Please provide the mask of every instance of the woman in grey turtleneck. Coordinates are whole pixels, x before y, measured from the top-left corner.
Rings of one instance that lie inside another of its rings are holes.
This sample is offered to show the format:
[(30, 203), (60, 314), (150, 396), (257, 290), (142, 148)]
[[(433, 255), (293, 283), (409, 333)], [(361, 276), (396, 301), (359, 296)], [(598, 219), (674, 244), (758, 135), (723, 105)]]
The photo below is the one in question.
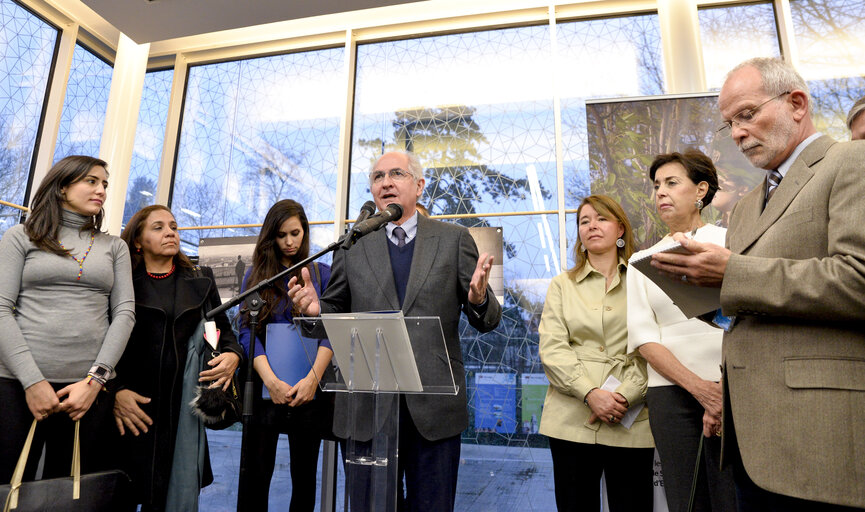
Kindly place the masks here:
[(0, 482), (9, 481), (33, 419), (39, 421), (24, 480), (33, 479), (44, 444), (46, 450), (43, 479), (69, 475), (74, 420), (81, 420), (81, 472), (90, 472), (111, 466), (97, 444), (113, 424), (111, 399), (103, 389), (125, 347), (134, 322), (134, 301), (128, 250), (122, 239), (100, 232), (108, 177), (105, 161), (85, 156), (69, 156), (56, 163), (44, 178), (35, 195), (27, 222), (10, 228), (0, 241), (0, 259), (3, 269), (0, 279)]

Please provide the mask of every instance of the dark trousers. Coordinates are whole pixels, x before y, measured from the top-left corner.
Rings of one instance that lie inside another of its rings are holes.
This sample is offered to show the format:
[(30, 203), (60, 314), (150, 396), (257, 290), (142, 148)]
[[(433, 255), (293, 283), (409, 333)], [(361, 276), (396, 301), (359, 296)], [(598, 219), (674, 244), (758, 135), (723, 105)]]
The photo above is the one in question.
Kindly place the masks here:
[[(454, 508), (461, 446), (460, 435), (432, 441), (426, 439), (418, 431), (406, 406), (404, 396), (399, 396), (398, 459), (395, 476), (389, 476), (384, 468), (346, 464), (347, 483), (352, 512), (370, 510), (372, 501), (372, 478), (397, 478), (396, 498), (396, 507), (399, 512), (452, 512)], [(368, 453), (372, 447), (372, 442), (355, 441), (355, 451)], [(346, 453), (346, 441), (341, 441), (342, 452)], [(386, 424), (381, 427), (385, 431), (395, 427)]]
[(280, 433), (286, 432), (288, 436), (290, 460), (290, 471), (292, 488), (289, 512), (310, 512), (315, 509), (316, 499), (316, 481), (318, 458), (322, 439), (319, 434), (308, 429), (285, 429), (272, 425), (263, 425), (252, 421), (247, 439), (250, 446), (248, 456), (250, 463), (249, 471), (241, 484), (238, 496), (238, 510), (257, 511), (268, 511), (269, 491), (275, 464), (278, 437)]
[[(646, 401), (650, 412), (650, 425), (663, 469), (663, 479), (669, 512), (687, 512), (699, 443), (702, 436), (702, 420), (704, 409), (692, 395), (677, 385), (648, 387)], [(704, 441), (693, 510), (699, 512), (732, 512), (736, 510), (735, 489), (731, 468), (720, 471), (721, 437), (704, 438)]]
[(593, 444), (577, 443), (553, 438), (549, 438), (553, 466), (556, 503), (559, 512), (593, 511), (600, 510), (600, 480), (602, 473), (605, 475), (608, 500), (611, 512), (653, 512), (653, 472), (654, 448), (624, 448)]
[(726, 417), (727, 424), (724, 429), (725, 443), (729, 443), (730, 448), (725, 448), (727, 453), (733, 454), (732, 464), (739, 512), (853, 512), (865, 510), (857, 508), (847, 507), (820, 502), (806, 500), (774, 493), (759, 487), (751, 480), (744, 467), (740, 456), (733, 418), (732, 409), (728, 409)]
[[(31, 425), (34, 418), (27, 405), (23, 386), (15, 379), (0, 378), (0, 451), (0, 482), (6, 483), (10, 481)], [(24, 475), (24, 480), (34, 480), (43, 448), (46, 452), (42, 479), (65, 477), (70, 475), (74, 434), (74, 423), (67, 414), (57, 412), (38, 423)], [(113, 401), (107, 393), (100, 392), (92, 406), (80, 421), (81, 471), (87, 473), (110, 469), (112, 465), (108, 458), (110, 454), (105, 451), (105, 440), (109, 428), (115, 428), (112, 415)], [(56, 392), (68, 384), (51, 384)]]
[(405, 402), (405, 398), (400, 396), (400, 419), (399, 442), (397, 509), (401, 512), (450, 512), (454, 510), (461, 445), (460, 435), (433, 441), (425, 439), (418, 431), (411, 417)]

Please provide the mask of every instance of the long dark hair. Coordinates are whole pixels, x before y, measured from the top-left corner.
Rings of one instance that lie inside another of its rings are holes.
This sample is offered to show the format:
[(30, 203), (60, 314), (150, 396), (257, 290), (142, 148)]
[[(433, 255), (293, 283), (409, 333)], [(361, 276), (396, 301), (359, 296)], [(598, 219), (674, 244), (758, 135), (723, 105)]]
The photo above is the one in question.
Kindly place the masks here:
[[(105, 161), (93, 157), (78, 155), (65, 157), (52, 166), (35, 193), (31, 205), (31, 210), (24, 224), (25, 231), (34, 245), (43, 250), (63, 256), (67, 256), (67, 251), (61, 248), (58, 242), (58, 234), (61, 223), (64, 199), (62, 190), (67, 187), (84, 179), (93, 167), (100, 166), (107, 169), (107, 165)], [(91, 218), (81, 227), (81, 231), (96, 230), (101, 231), (104, 212), (101, 208), (99, 213)]]
[[(131, 259), (131, 265), (133, 269), (137, 268), (143, 261), (143, 255), (135, 246), (135, 241), (139, 240), (149, 216), (155, 211), (162, 210), (167, 212), (173, 216), (173, 214), (169, 208), (163, 205), (155, 204), (143, 208), (134, 214), (129, 221), (120, 236), (126, 243), (128, 247)], [(180, 250), (179, 239), (178, 240), (178, 251), (172, 259), (176, 267), (191, 268), (194, 266), (187, 256)]]
[[(285, 199), (274, 204), (267, 213), (254, 249), (252, 267), (248, 281), (248, 286), (256, 284), (275, 275), (282, 270), (282, 262), (283, 255), (275, 240), (280, 228), (285, 221), (293, 217), (298, 217), (303, 231), (303, 239), (300, 247), (292, 259), (292, 263), (300, 261), (309, 256), (309, 223), (302, 205), (292, 199)], [(277, 307), (284, 301), (288, 302), (287, 291), (285, 287), (285, 280), (279, 280), (271, 287), (264, 290), (259, 294), (266, 303), (261, 313), (262, 325), (273, 313), (277, 311)], [(299, 284), (303, 284), (299, 268), (290, 275), (297, 276)]]

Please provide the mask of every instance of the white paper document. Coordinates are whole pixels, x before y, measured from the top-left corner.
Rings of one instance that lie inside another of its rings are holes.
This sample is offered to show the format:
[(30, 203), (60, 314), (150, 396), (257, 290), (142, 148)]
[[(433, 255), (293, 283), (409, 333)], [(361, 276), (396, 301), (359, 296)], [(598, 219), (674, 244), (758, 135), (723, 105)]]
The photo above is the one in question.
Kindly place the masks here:
[[(645, 405), (643, 402), (639, 404), (628, 408), (628, 410), (622, 418), (620, 424), (627, 429), (630, 429), (636, 418)], [(621, 382), (616, 378), (610, 374), (600, 389), (610, 392), (615, 392), (617, 388), (621, 385)]]
[(720, 309), (720, 288), (694, 286), (686, 282), (668, 277), (655, 268), (651, 266), (652, 255), (663, 252), (689, 254), (686, 249), (682, 248), (680, 242), (672, 242), (668, 245), (665, 245), (642, 255), (637, 259), (632, 258), (629, 264), (647, 277), (663, 291), (683, 313), (687, 318), (691, 318)]

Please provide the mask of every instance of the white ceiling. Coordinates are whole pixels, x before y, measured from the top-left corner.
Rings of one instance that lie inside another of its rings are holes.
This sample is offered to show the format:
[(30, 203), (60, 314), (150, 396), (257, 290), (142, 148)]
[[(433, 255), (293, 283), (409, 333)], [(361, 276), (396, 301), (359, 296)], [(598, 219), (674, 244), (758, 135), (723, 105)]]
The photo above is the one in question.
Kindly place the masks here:
[(121, 32), (140, 44), (283, 21), (379, 7), (413, 3), (424, 0), (83, 0), (81, 1)]

